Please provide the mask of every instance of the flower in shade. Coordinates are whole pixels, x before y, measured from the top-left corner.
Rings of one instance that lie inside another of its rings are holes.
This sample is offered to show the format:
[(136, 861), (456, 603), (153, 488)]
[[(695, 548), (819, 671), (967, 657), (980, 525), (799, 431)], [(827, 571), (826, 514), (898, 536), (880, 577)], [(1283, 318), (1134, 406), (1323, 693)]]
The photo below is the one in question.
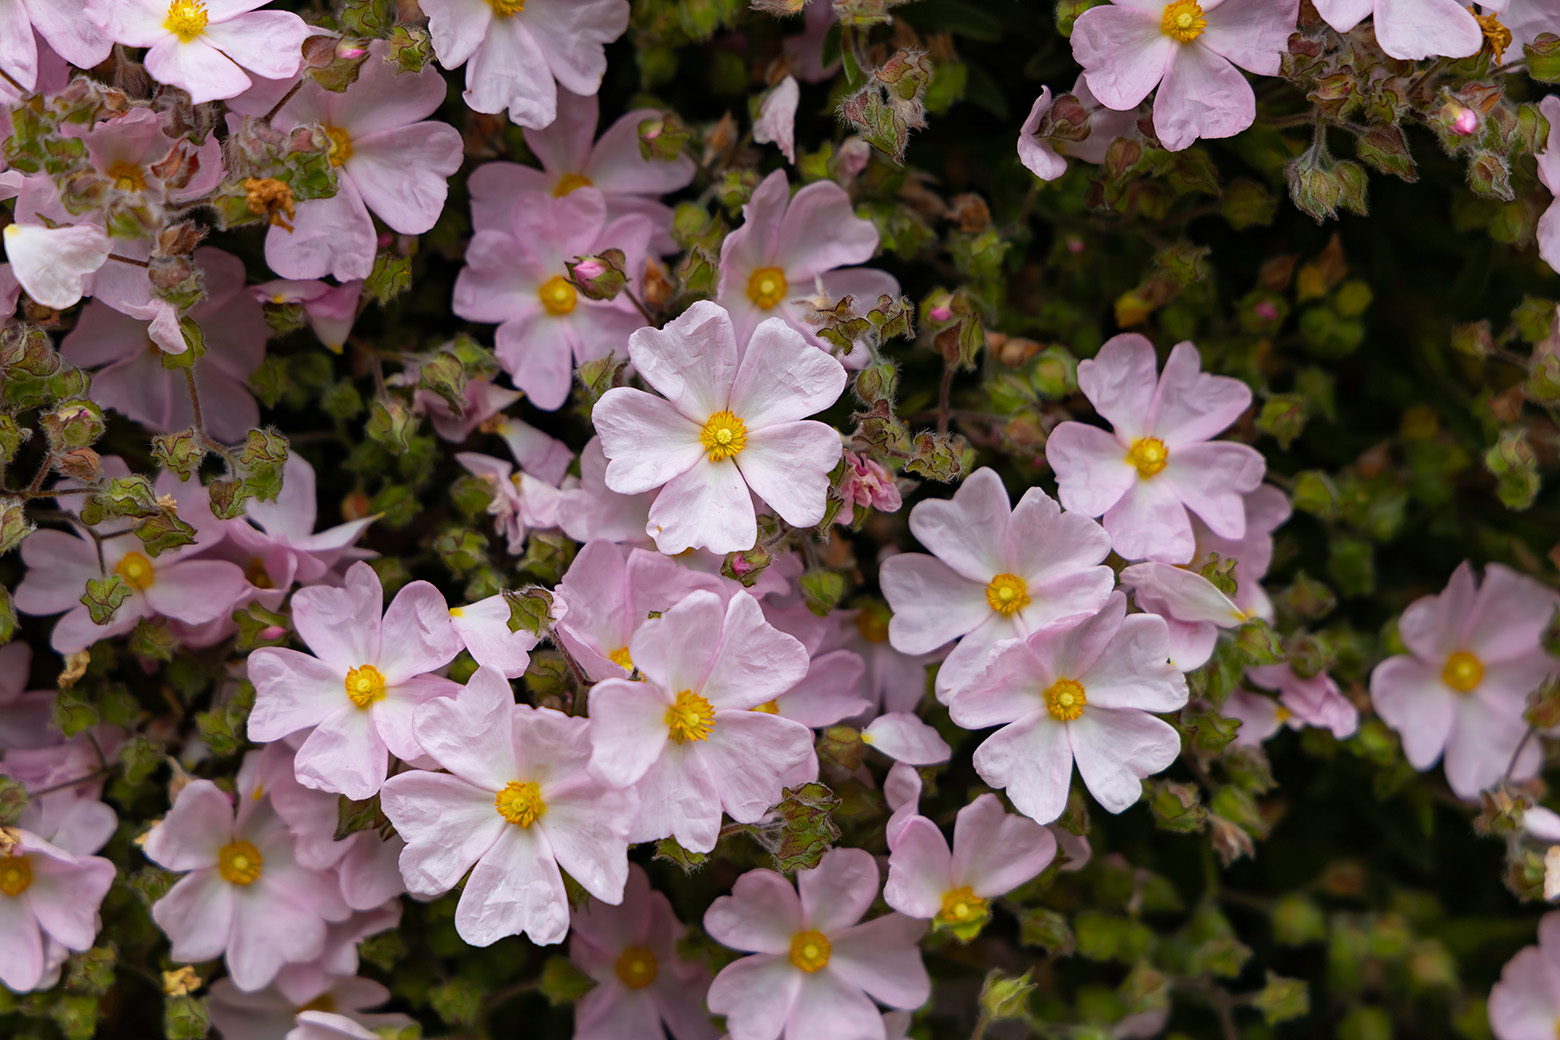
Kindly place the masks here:
[(1384, 52), (1393, 57), (1404, 60), (1417, 60), (1433, 56), (1460, 58), (1476, 54), (1482, 46), (1483, 35), (1471, 9), (1457, 0), (1314, 0), (1317, 11), (1326, 22), (1340, 32), (1349, 32), (1368, 15), (1372, 18), (1375, 37)]
[(753, 140), (758, 143), (774, 143), (789, 162), (795, 164), (795, 143), (794, 138), (795, 118), (799, 100), (799, 87), (795, 78), (787, 74), (762, 101), (758, 115), (753, 124)]
[(487, 508), (488, 514), (494, 517), (494, 528), (504, 537), (506, 550), (516, 557), (521, 553), (530, 530), (555, 527), (559, 493), (558, 488), (516, 468), (508, 461), (475, 452), (460, 452), (455, 455), (456, 461), (471, 474), (487, 484), (492, 496)]
[(36, 820), (22, 820), (23, 826), (0, 830), (0, 982), (14, 992), (26, 992), (39, 987), (51, 973), (47, 950), (52, 944), (77, 953), (91, 948), (98, 929), (97, 911), (115, 876), (114, 863), (101, 857), (75, 853), (26, 827)]
[(1003, 640), (1022, 638), (1046, 624), (1089, 617), (1103, 605), (1114, 584), (1113, 573), (1101, 564), (1110, 550), (1110, 540), (1099, 524), (1083, 515), (1065, 512), (1039, 488), (1029, 488), (1014, 509), (1000, 476), (987, 467), (970, 474), (950, 500), (923, 500), (910, 513), (910, 529), (934, 555), (903, 553), (883, 561), (880, 578), (884, 595), (894, 612), (887, 633), (894, 648), (905, 654), (925, 654), (955, 638), (963, 637), (939, 669), (935, 690), (943, 701), (985, 667), (992, 647)]
[(1376, 666), (1370, 677), (1371, 700), (1382, 719), (1400, 734), (1407, 759), (1416, 770), (1427, 771), (1443, 756), (1447, 783), (1460, 798), (1473, 798), (1500, 780), (1510, 764), (1515, 780), (1535, 775), (1544, 755), (1537, 741), (1523, 740), (1527, 727), (1523, 714), (1528, 696), (1560, 668), (1560, 662), (1546, 654), (1539, 638), (1560, 603), (1560, 594), (1499, 564), (1488, 565), (1482, 585), (1476, 581), (1470, 562), (1456, 569), (1444, 593), (1415, 600), (1404, 612), (1398, 623), (1398, 634), (1409, 653), (1390, 657)]
[(485, 668), (477, 671), (457, 698), (431, 700), (416, 712), (417, 736), (428, 756), (448, 773), (408, 770), (388, 780), (381, 791), (382, 809), (408, 844), (399, 861), (408, 890), (419, 895), (435, 895), (451, 889), (470, 870), (455, 913), (456, 930), (466, 942), (480, 947), (523, 930), (537, 945), (561, 942), (569, 928), (569, 906), (560, 867), (597, 900), (620, 904), (628, 874), (626, 848), (638, 800), (632, 792), (612, 790), (594, 781), (587, 771), (590, 748), (587, 721), (550, 709), (516, 705), (508, 683), (499, 673)]
[(1544, 149), (1537, 154), (1538, 171), (1542, 182), (1556, 198), (1545, 211), (1538, 223), (1536, 233), (1541, 257), (1556, 271), (1560, 273), (1560, 95), (1550, 94), (1541, 100), (1540, 110), (1550, 125), (1550, 132)]
[(1021, 127), (1016, 149), (1022, 164), (1035, 175), (1045, 180), (1055, 180), (1066, 171), (1065, 156), (1096, 164), (1103, 163), (1110, 145), (1118, 138), (1134, 136), (1138, 116), (1135, 110), (1119, 112), (1103, 106), (1089, 89), (1085, 77), (1080, 75), (1070, 92), (1088, 119), (1087, 135), (1080, 141), (1059, 137), (1042, 137), (1037, 134), (1054, 106), (1050, 87), (1044, 87)]
[(701, 300), (662, 329), (642, 328), (629, 339), (629, 355), (642, 378), (663, 397), (625, 386), (607, 390), (591, 413), (607, 459), (606, 484), (612, 491), (632, 495), (663, 487), (650, 507), (647, 531), (662, 552), (674, 555), (694, 546), (721, 553), (751, 549), (758, 536), (753, 500), (755, 494), (791, 526), (809, 527), (823, 520), (831, 471), (843, 452), (838, 432), (826, 424), (804, 419), (836, 402), (847, 380), (844, 366), (776, 318), (760, 324), (744, 351), (740, 351), (730, 315), (716, 304)]
[(739, 823), (754, 823), (781, 798), (783, 775), (806, 760), (812, 749), (812, 732), (804, 725), (761, 709), (802, 680), (808, 669), (807, 650), (795, 639), (768, 625), (754, 597), (740, 591), (726, 604), (714, 593), (696, 590), (658, 618), (643, 623), (628, 644), (633, 663), (644, 680), (605, 679), (590, 689), (591, 774), (618, 788), (634, 787), (640, 794), (641, 810), (629, 836), (634, 842), (672, 836), (687, 849), (705, 853), (715, 846), (723, 810)]
[(300, 590), (292, 600), (293, 625), (314, 656), (283, 648), (262, 648), (248, 657), (248, 675), (255, 688), (255, 704), (247, 723), (250, 739), (265, 742), (308, 730), (295, 758), (298, 779), (303, 785), (360, 799), (371, 797), (386, 780), (389, 754), (408, 761), (420, 755), (412, 724), (413, 710), (431, 698), (449, 697), (461, 689), (457, 684), (431, 673), (449, 663), (463, 647), (451, 624), (447, 604), (437, 589), (423, 580), (404, 585), (386, 610), (379, 576), (365, 563), (357, 562), (347, 572), (343, 588), (314, 586)]
[(737, 880), (730, 895), (716, 899), (703, 918), (706, 932), (726, 946), (753, 953), (726, 966), (710, 986), (708, 1006), (724, 1016), (732, 1040), (870, 1040), (886, 1040), (884, 1021), (875, 1001), (893, 1008), (914, 1009), (926, 1001), (931, 987), (917, 944), (927, 925), (895, 912), (858, 924), (879, 893), (880, 877), (875, 859), (862, 849), (836, 848), (825, 854), (814, 869), (797, 871), (795, 888), (780, 874), (764, 869), (748, 871)]
[(1259, 486), (1266, 466), (1261, 455), (1248, 445), (1209, 439), (1232, 424), (1251, 404), (1251, 390), (1238, 379), (1202, 373), (1197, 348), (1187, 341), (1176, 346), (1159, 375), (1153, 345), (1139, 334), (1122, 334), (1107, 341), (1095, 358), (1079, 363), (1078, 387), (1114, 429), (1112, 433), (1078, 421), (1059, 424), (1046, 442), (1046, 458), (1057, 474), (1060, 502), (1070, 510), (1102, 518), (1115, 552), (1130, 560), (1148, 559), (1175, 564), (1191, 561), (1196, 547), (1190, 516), (1195, 513), (1218, 538), (1237, 539), (1244, 537), (1246, 518), (1242, 496)]
[(373, 1030), (392, 1026), (398, 1031), (413, 1024), (404, 1014), (372, 1014), (364, 1011), (389, 1001), (391, 993), (379, 982), (354, 976), (337, 976), (318, 970), (300, 972), (284, 972), (272, 985), (252, 993), (240, 989), (229, 978), (219, 979), (211, 985), (209, 1006), (211, 1022), (225, 1040), (333, 1040), (338, 1037), (360, 1040), (381, 1036)]
[(676, 1040), (714, 1040), (718, 1034), (703, 1007), (710, 972), (701, 962), (682, 958), (676, 948), (685, 931), (665, 894), (652, 890), (643, 867), (632, 864), (620, 907), (592, 900), (573, 914), (569, 956), (597, 985), (575, 1004), (575, 1040), (640, 1040), (660, 1036), (663, 1025)]
[(1488, 1002), (1489, 1025), (1497, 1040), (1547, 1040), (1560, 1034), (1560, 985), (1555, 984), (1560, 975), (1560, 912), (1551, 912), (1540, 919), (1538, 927), (1538, 945), (1523, 948), (1503, 967), (1500, 980), (1492, 987)]
[(1066, 806), (1074, 761), (1090, 793), (1109, 812), (1120, 813), (1140, 799), (1142, 779), (1168, 767), (1179, 755), (1181, 743), (1176, 729), (1152, 714), (1176, 711), (1187, 703), (1188, 691), (1183, 677), (1168, 660), (1168, 636), (1164, 621), (1153, 614), (1125, 615), (1125, 596), (1114, 592), (1099, 613), (1074, 627), (1051, 626), (1000, 647), (983, 673), (957, 692), (949, 707), (954, 722), (968, 729), (1002, 726), (975, 751), (974, 767), (987, 784), (1006, 790), (1015, 807), (1040, 823), (1056, 820)]
[(1257, 745), (1269, 738), (1282, 726), (1295, 730), (1310, 726), (1328, 729), (1338, 739), (1347, 739), (1358, 729), (1359, 711), (1342, 693), (1335, 682), (1324, 671), (1306, 679), (1300, 677), (1286, 663), (1247, 669), (1246, 678), (1257, 687), (1278, 690), (1277, 700), (1242, 689), (1232, 691), (1222, 714), (1242, 720), (1242, 725), (1236, 739), (1239, 744)]
[(1133, 110), (1158, 86), (1152, 117), (1156, 135), (1169, 150), (1181, 150), (1199, 138), (1229, 138), (1250, 126), (1255, 118), (1255, 94), (1240, 69), (1267, 76), (1278, 75), (1289, 37), (1296, 27), (1299, 0), (1117, 0), (1088, 10), (1077, 18), (1071, 38), (1073, 52), (1094, 95), (1107, 107), (1118, 110)]
[(249, 291), (256, 301), (264, 304), (297, 306), (322, 344), (334, 352), (340, 352), (348, 338), (355, 322), (362, 291), (362, 281), (354, 280), (338, 286), (318, 280), (291, 280), (281, 279), (251, 286)]

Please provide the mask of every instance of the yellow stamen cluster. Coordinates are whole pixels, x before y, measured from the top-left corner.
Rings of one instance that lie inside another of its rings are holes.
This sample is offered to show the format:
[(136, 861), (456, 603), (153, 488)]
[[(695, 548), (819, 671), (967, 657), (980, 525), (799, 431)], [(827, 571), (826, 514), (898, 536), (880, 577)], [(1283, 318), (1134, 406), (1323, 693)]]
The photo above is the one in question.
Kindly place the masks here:
[(218, 868), (222, 878), (232, 884), (242, 886), (250, 885), (259, 878), (262, 872), (263, 860), (257, 848), (251, 842), (240, 840), (231, 843), (220, 849)]
[(814, 929), (794, 934), (791, 944), (790, 959), (794, 966), (808, 973), (815, 973), (829, 964), (832, 947), (826, 936)]
[(746, 426), (742, 419), (729, 410), (722, 410), (712, 415), (707, 421), (700, 435), (700, 440), (710, 462), (719, 462), (736, 455), (745, 447), (747, 436)]
[(9, 855), (0, 860), (0, 892), (9, 897), (16, 897), (28, 888), (32, 881), (32, 871), (28, 857), (24, 855)]
[(625, 949), (617, 961), (615, 967), (615, 974), (631, 990), (642, 989), (654, 982), (658, 974), (658, 962), (653, 952), (644, 947), (635, 946)]
[(384, 698), (386, 694), (386, 681), (382, 673), (374, 666), (366, 664), (348, 671), (344, 684), (345, 690), (352, 703), (360, 709), (367, 709), (374, 703)]
[(969, 924), (984, 917), (987, 912), (987, 901), (976, 895), (971, 887), (965, 886), (945, 893), (942, 900), (942, 906), (936, 918), (938, 923), (953, 927)]
[(714, 727), (716, 711), (708, 700), (690, 690), (684, 690), (677, 694), (673, 705), (668, 708), (665, 718), (671, 740), (680, 744), (692, 741), (705, 741)]
[(608, 655), (610, 660), (631, 673), (635, 667), (631, 657), (629, 646), (624, 646), (613, 651)]
[(533, 782), (510, 781), (504, 788), (496, 793), (494, 801), (496, 810), (507, 822), (528, 828), (546, 812), (546, 806), (540, 792), (539, 785)]
[(124, 162), (119, 162), (111, 165), (107, 171), (107, 175), (114, 181), (114, 187), (119, 190), (128, 191), (143, 191), (147, 187), (144, 174), (140, 167), (132, 163)]
[(784, 299), (788, 291), (788, 282), (782, 269), (774, 267), (756, 269), (751, 276), (747, 288), (747, 294), (752, 302), (763, 311), (771, 309)]
[(333, 167), (340, 167), (353, 156), (353, 148), (350, 137), (344, 129), (332, 126), (324, 126), (323, 130), (329, 141), (327, 155), (329, 164)]
[(1136, 468), (1141, 479), (1146, 479), (1155, 476), (1165, 469), (1168, 459), (1168, 451), (1163, 441), (1156, 437), (1145, 437), (1134, 440), (1125, 459)]
[(497, 17), (507, 18), (522, 12), (525, 7), (526, 0), (488, 0), (489, 5)]
[(1183, 44), (1192, 42), (1206, 30), (1207, 24), (1202, 7), (1194, 0), (1176, 0), (1165, 7), (1162, 17), (1161, 28), (1163, 33)]
[(1484, 667), (1478, 657), (1465, 651), (1457, 651), (1448, 656), (1442, 672), (1442, 680), (1454, 690), (1461, 693), (1470, 693), (1481, 683), (1484, 676)]
[(145, 555), (137, 551), (131, 551), (125, 555), (115, 567), (115, 573), (133, 589), (143, 592), (155, 582), (155, 572), (152, 563)]
[(560, 178), (553, 191), (553, 197), (563, 197), (580, 188), (593, 186), (593, 182), (587, 177), (582, 174), (574, 173), (566, 173)]
[(563, 276), (554, 276), (541, 286), (538, 291), (538, 296), (544, 308), (549, 315), (557, 317), (572, 313), (577, 303), (577, 291)]
[(1010, 617), (1031, 603), (1027, 590), (1027, 585), (1023, 578), (1010, 573), (1002, 573), (993, 577), (986, 590), (986, 596), (988, 603), (992, 609), (1005, 617)]
[(179, 38), (180, 42), (189, 43), (202, 35), (209, 21), (205, 3), (200, 0), (172, 0), (164, 24), (165, 29)]
[(1059, 678), (1044, 693), (1048, 711), (1052, 717), (1060, 721), (1070, 721), (1078, 718), (1087, 702), (1084, 686), (1076, 680), (1068, 678)]

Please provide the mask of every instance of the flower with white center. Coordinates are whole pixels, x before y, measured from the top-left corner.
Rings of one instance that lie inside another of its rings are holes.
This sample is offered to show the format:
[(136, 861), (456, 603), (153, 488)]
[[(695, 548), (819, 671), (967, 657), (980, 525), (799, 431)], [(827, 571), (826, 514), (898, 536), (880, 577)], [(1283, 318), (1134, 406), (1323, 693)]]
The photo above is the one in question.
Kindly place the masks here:
[(3, 232), (4, 243), (12, 274), (32, 299), (41, 305), (58, 310), (70, 307), (82, 298), (87, 277), (99, 270), (107, 261), (110, 250), (108, 238), (103, 229), (91, 224), (54, 228), (12, 222)]
[(632, 495), (663, 487), (650, 508), (647, 531), (663, 554), (677, 554), (693, 546), (723, 553), (750, 549), (758, 538), (753, 496), (757, 495), (786, 522), (797, 527), (815, 526), (824, 517), (830, 473), (842, 455), (839, 433), (826, 424), (804, 419), (836, 402), (847, 380), (843, 365), (775, 318), (760, 324), (744, 352), (740, 352), (730, 316), (717, 304), (701, 300), (662, 329), (642, 328), (629, 338), (629, 355), (642, 378), (663, 397), (624, 386), (606, 391), (591, 414), (607, 459), (606, 486), (619, 494)]

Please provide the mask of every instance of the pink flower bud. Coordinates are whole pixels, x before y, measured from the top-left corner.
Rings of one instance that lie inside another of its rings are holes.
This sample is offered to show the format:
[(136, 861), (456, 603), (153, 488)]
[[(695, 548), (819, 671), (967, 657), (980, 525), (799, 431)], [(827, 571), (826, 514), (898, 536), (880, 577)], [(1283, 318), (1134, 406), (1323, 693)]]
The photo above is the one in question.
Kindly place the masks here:
[(1086, 244), (1082, 239), (1075, 236), (1070, 236), (1066, 241), (1066, 247), (1069, 252), (1075, 255), (1083, 253), (1086, 248)]
[(355, 43), (342, 40), (336, 45), (335, 56), (341, 60), (355, 60), (362, 57), (368, 53), (367, 48)]
[(928, 313), (930, 320), (937, 322), (945, 322), (951, 320), (952, 316), (952, 311), (947, 305), (939, 305), (931, 308)]
[(1255, 305), (1254, 310), (1257, 315), (1265, 321), (1275, 321), (1278, 317), (1278, 311), (1275, 305), (1270, 301), (1261, 301)]
[(609, 269), (607, 265), (598, 258), (591, 257), (582, 260), (574, 266), (573, 272), (576, 279), (583, 282), (591, 281), (599, 277)]
[(1469, 136), (1477, 130), (1479, 121), (1477, 114), (1473, 109), (1458, 105), (1449, 105), (1447, 112), (1451, 116), (1452, 128), (1455, 132), (1463, 136)]

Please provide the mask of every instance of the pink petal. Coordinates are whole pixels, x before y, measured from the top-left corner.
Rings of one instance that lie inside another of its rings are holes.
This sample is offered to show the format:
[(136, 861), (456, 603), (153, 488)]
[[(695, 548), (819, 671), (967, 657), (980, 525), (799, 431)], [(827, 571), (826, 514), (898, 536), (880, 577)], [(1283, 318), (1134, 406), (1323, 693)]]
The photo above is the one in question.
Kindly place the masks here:
[(1282, 55), (1287, 51), (1287, 39), (1295, 31), (1298, 17), (1298, 0), (1246, 0), (1246, 2), (1228, 2), (1206, 9), (1205, 16), (1207, 27), (1199, 42), (1243, 68), (1259, 75), (1274, 76), (1279, 75)]
[(836, 957), (831, 955), (831, 969), (808, 975), (797, 972), (801, 977), (801, 986), (789, 1019), (786, 1023), (786, 1040), (826, 1036), (847, 1036), (861, 1040), (882, 1040), (885, 1034), (881, 1015), (873, 1001), (857, 986), (848, 981), (834, 965)]
[(408, 844), (400, 856), (401, 873), (410, 891), (422, 895), (435, 895), (451, 889), (479, 858), (486, 854), (506, 828), (513, 827), (495, 811), (494, 793), (451, 775), (417, 770), (404, 772), (386, 781), (380, 792), (382, 809)]
[(1179, 44), (1160, 30), (1160, 13), (1140, 8), (1137, 4), (1114, 4), (1089, 9), (1077, 18), (1071, 38), (1075, 58), (1082, 67), (1089, 87), (1105, 107), (1120, 110), (1133, 109), (1154, 89), (1175, 57)]
[(817, 274), (837, 268), (866, 262), (872, 258), (879, 243), (879, 235), (874, 224), (855, 215), (849, 195), (833, 180), (823, 180), (806, 185), (791, 198), (775, 239), (772, 263), (786, 272), (787, 278), (802, 287)]
[(1135, 481), (1122, 498), (1105, 513), (1103, 523), (1116, 553), (1129, 560), (1147, 559), (1171, 563), (1188, 563), (1196, 549), (1189, 516), (1178, 494), (1180, 488), (1162, 478), (1164, 474), (1145, 479), (1136, 478), (1135, 472), (1129, 468)]
[(927, 929), (925, 922), (892, 912), (832, 936), (830, 970), (852, 985), (859, 987), (881, 1003), (898, 1008), (915, 1008), (926, 1002), (930, 995), (930, 982), (917, 944)]
[(783, 774), (805, 761), (812, 752), (812, 733), (806, 726), (775, 715), (740, 710), (717, 713), (714, 730), (706, 743), (699, 745), (697, 753), (715, 784), (725, 811), (737, 822), (752, 823), (760, 819), (768, 809), (781, 800)]
[(1230, 61), (1199, 41), (1180, 46), (1168, 66), (1155, 99), (1153, 115), (1155, 133), (1167, 149), (1178, 152), (1200, 138), (1224, 138), (1233, 136), (1250, 127), (1255, 117), (1255, 96), (1244, 75)]
[(216, 866), (220, 848), (229, 842), (233, 827), (233, 803), (220, 789), (208, 780), (195, 780), (184, 786), (167, 816), (148, 833), (143, 848), (148, 858), (171, 871), (187, 871)]
[(238, 65), (268, 79), (285, 79), (296, 74), (302, 62), (301, 46), (312, 30), (295, 14), (279, 11), (253, 12), (224, 22), (212, 21), (205, 29), (204, 38)]
[(808, 652), (798, 640), (772, 627), (766, 620), (757, 600), (749, 593), (739, 591), (733, 595), (726, 607), (721, 627), (720, 644), (700, 685), (701, 692), (718, 709), (747, 709), (757, 707), (785, 693), (804, 678), (809, 668)]
[(341, 168), (352, 178), (366, 205), (394, 230), (403, 234), (420, 234), (434, 227), (443, 209), (447, 194), (447, 178), (459, 168), (462, 157), (462, 140), (458, 131), (445, 123), (423, 122), (408, 126), (383, 130), (354, 140), (352, 156)]
[(738, 368), (738, 349), (729, 316), (721, 307), (707, 301), (699, 301), (662, 329), (642, 328), (630, 337), (628, 347), (634, 366), (644, 380), (693, 421), (702, 424), (711, 415), (727, 407)]
[(650, 507), (646, 529), (660, 551), (674, 556), (690, 548), (701, 548), (720, 554), (750, 549), (757, 540), (757, 528), (751, 493), (736, 464), (729, 459), (716, 463), (701, 460), (666, 484)]
[(1077, 376), (1080, 389), (1102, 417), (1112, 424), (1123, 439), (1130, 441), (1143, 433), (1158, 384), (1157, 357), (1152, 343), (1140, 334), (1128, 333), (1114, 336), (1102, 346), (1095, 357), (1079, 362)]
[(723, 968), (710, 985), (706, 1001), (712, 1013), (725, 1015), (731, 1040), (775, 1040), (780, 1036), (798, 1001), (804, 974), (789, 963), (788, 953), (783, 955), (760, 955), (741, 958)]
[(1068, 510), (1092, 517), (1103, 516), (1136, 486), (1140, 479), (1135, 468), (1126, 458), (1126, 451), (1115, 437), (1103, 430), (1080, 422), (1066, 421), (1055, 427), (1046, 443), (1046, 459), (1057, 474), (1059, 499)]
[(1011, 513), (1009, 497), (1001, 479), (993, 469), (983, 467), (966, 478), (950, 500), (929, 499), (917, 505), (910, 515), (910, 530), (924, 546), (966, 579), (984, 585), (1008, 567), (998, 533), (1006, 531)]
[(426, 581), (415, 581), (402, 588), (384, 613), (378, 665), (389, 685), (397, 685), (412, 676), (435, 670), (450, 662), (460, 651), (462, 644), (451, 623), (447, 604), (442, 594)]
[(592, 745), (591, 772), (605, 783), (618, 788), (628, 787), (640, 779), (661, 755), (670, 737), (665, 718), (671, 704), (658, 689), (648, 684), (608, 678), (592, 687), (589, 694)]
[(890, 713), (877, 717), (861, 734), (862, 741), (895, 760), (919, 767), (945, 763), (951, 755), (951, 749), (934, 728), (910, 713)]
[(733, 885), (731, 894), (715, 899), (704, 916), (704, 928), (715, 940), (733, 949), (773, 954), (789, 954), (792, 937), (804, 928), (801, 905), (795, 889), (780, 875), (768, 869), (755, 869), (742, 874)]
[(493, 9), (483, 0), (427, 0), (419, 6), (427, 15), (436, 54), (443, 68), (452, 69), (466, 62), (482, 44), (494, 18)]
[(883, 895), (889, 906), (911, 917), (923, 919), (933, 919), (941, 910), (943, 895), (952, 889), (952, 857), (945, 839), (932, 820), (913, 814), (897, 831), (889, 861), (889, 872)]
[[(609, 489), (619, 494), (629, 495), (642, 493), (658, 487), (695, 468), (703, 468), (705, 451), (699, 441), (700, 428), (665, 400), (632, 388), (623, 387), (607, 390), (593, 408), (592, 417), (603, 451), (607, 457), (606, 480)], [(734, 476), (736, 471), (733, 465), (728, 467)]]
[(297, 751), (295, 764), (298, 780), (306, 787), (342, 794), (353, 800), (367, 799), (377, 793), (385, 781), (388, 769), (388, 751), (374, 724), (371, 713), (349, 703), (330, 714), (317, 725)]
[(844, 388), (847, 377), (843, 366), (830, 355), (811, 346), (801, 335), (776, 317), (759, 324), (747, 345), (730, 390), (728, 407), (744, 420), (751, 431), (792, 422), (825, 410), (836, 402)]
[(293, 598), (293, 623), (300, 637), (320, 659), (345, 671), (379, 660), (381, 614), (383, 607), (383, 589), (376, 573), (365, 563), (357, 562), (347, 571), (342, 588), (316, 586), (300, 590)]
[(1376, 37), (1383, 51), (1393, 57), (1405, 60), (1418, 60), (1433, 56), (1460, 58), (1477, 54), (1482, 44), (1482, 34), (1470, 11), (1456, 0), (1377, 0), (1374, 18)]
[(185, 876), (152, 906), (151, 913), (154, 920), (170, 938), (172, 958), (179, 961), (196, 963), (213, 959), (223, 953), (230, 941), (235, 913), (235, 887), (223, 880), (215, 869), (202, 869)]
[(1074, 759), (1065, 726), (1052, 720), (1042, 711), (1037, 711), (1001, 729), (987, 739), (974, 753), (974, 765), (980, 777), (995, 788), (1004, 788), (1016, 808), (1037, 822), (1048, 823), (1058, 818), (1066, 807)]
[(880, 875), (876, 861), (866, 850), (851, 848), (835, 848), (823, 856), (816, 867), (798, 872), (797, 881), (803, 919), (807, 927), (830, 936), (855, 924), (866, 912), (879, 893)]
[[(825, 423), (806, 420), (749, 430), (746, 447), (733, 460), (747, 486), (789, 524), (803, 528), (815, 525), (822, 520), (826, 509), (830, 472), (841, 458), (842, 448), (838, 431)], [(821, 352), (807, 348), (813, 356), (825, 357)]]
[(307, 655), (283, 648), (261, 648), (248, 657), (248, 675), (256, 690), (255, 704), (248, 719), (248, 732), (253, 741), (272, 741), (319, 724), (327, 716), (347, 703), (344, 670)]
[(993, 613), (985, 595), (984, 585), (963, 577), (938, 558), (918, 553), (904, 553), (885, 559), (880, 571), (880, 580), (884, 595), (894, 612), (889, 628), (890, 642), (896, 650), (906, 654), (920, 654), (929, 652), (985, 623)]
[(1251, 404), (1252, 396), (1250, 389), (1242, 380), (1201, 372), (1199, 351), (1189, 342), (1182, 342), (1175, 347), (1167, 360), (1150, 408), (1148, 428), (1172, 450), (1214, 437), (1234, 423)]
[(1097, 802), (1110, 813), (1121, 813), (1142, 797), (1142, 778), (1164, 770), (1179, 756), (1181, 744), (1179, 734), (1166, 722), (1140, 711), (1096, 709), (1090, 704), (1079, 718), (1067, 723), (1065, 727), (1080, 774)]
[(1050, 831), (1026, 818), (1006, 813), (995, 795), (983, 794), (958, 812), (955, 825), (951, 877), (955, 885), (969, 885), (979, 897), (990, 899), (1005, 894), (1039, 874), (1055, 857), (1056, 841)]

